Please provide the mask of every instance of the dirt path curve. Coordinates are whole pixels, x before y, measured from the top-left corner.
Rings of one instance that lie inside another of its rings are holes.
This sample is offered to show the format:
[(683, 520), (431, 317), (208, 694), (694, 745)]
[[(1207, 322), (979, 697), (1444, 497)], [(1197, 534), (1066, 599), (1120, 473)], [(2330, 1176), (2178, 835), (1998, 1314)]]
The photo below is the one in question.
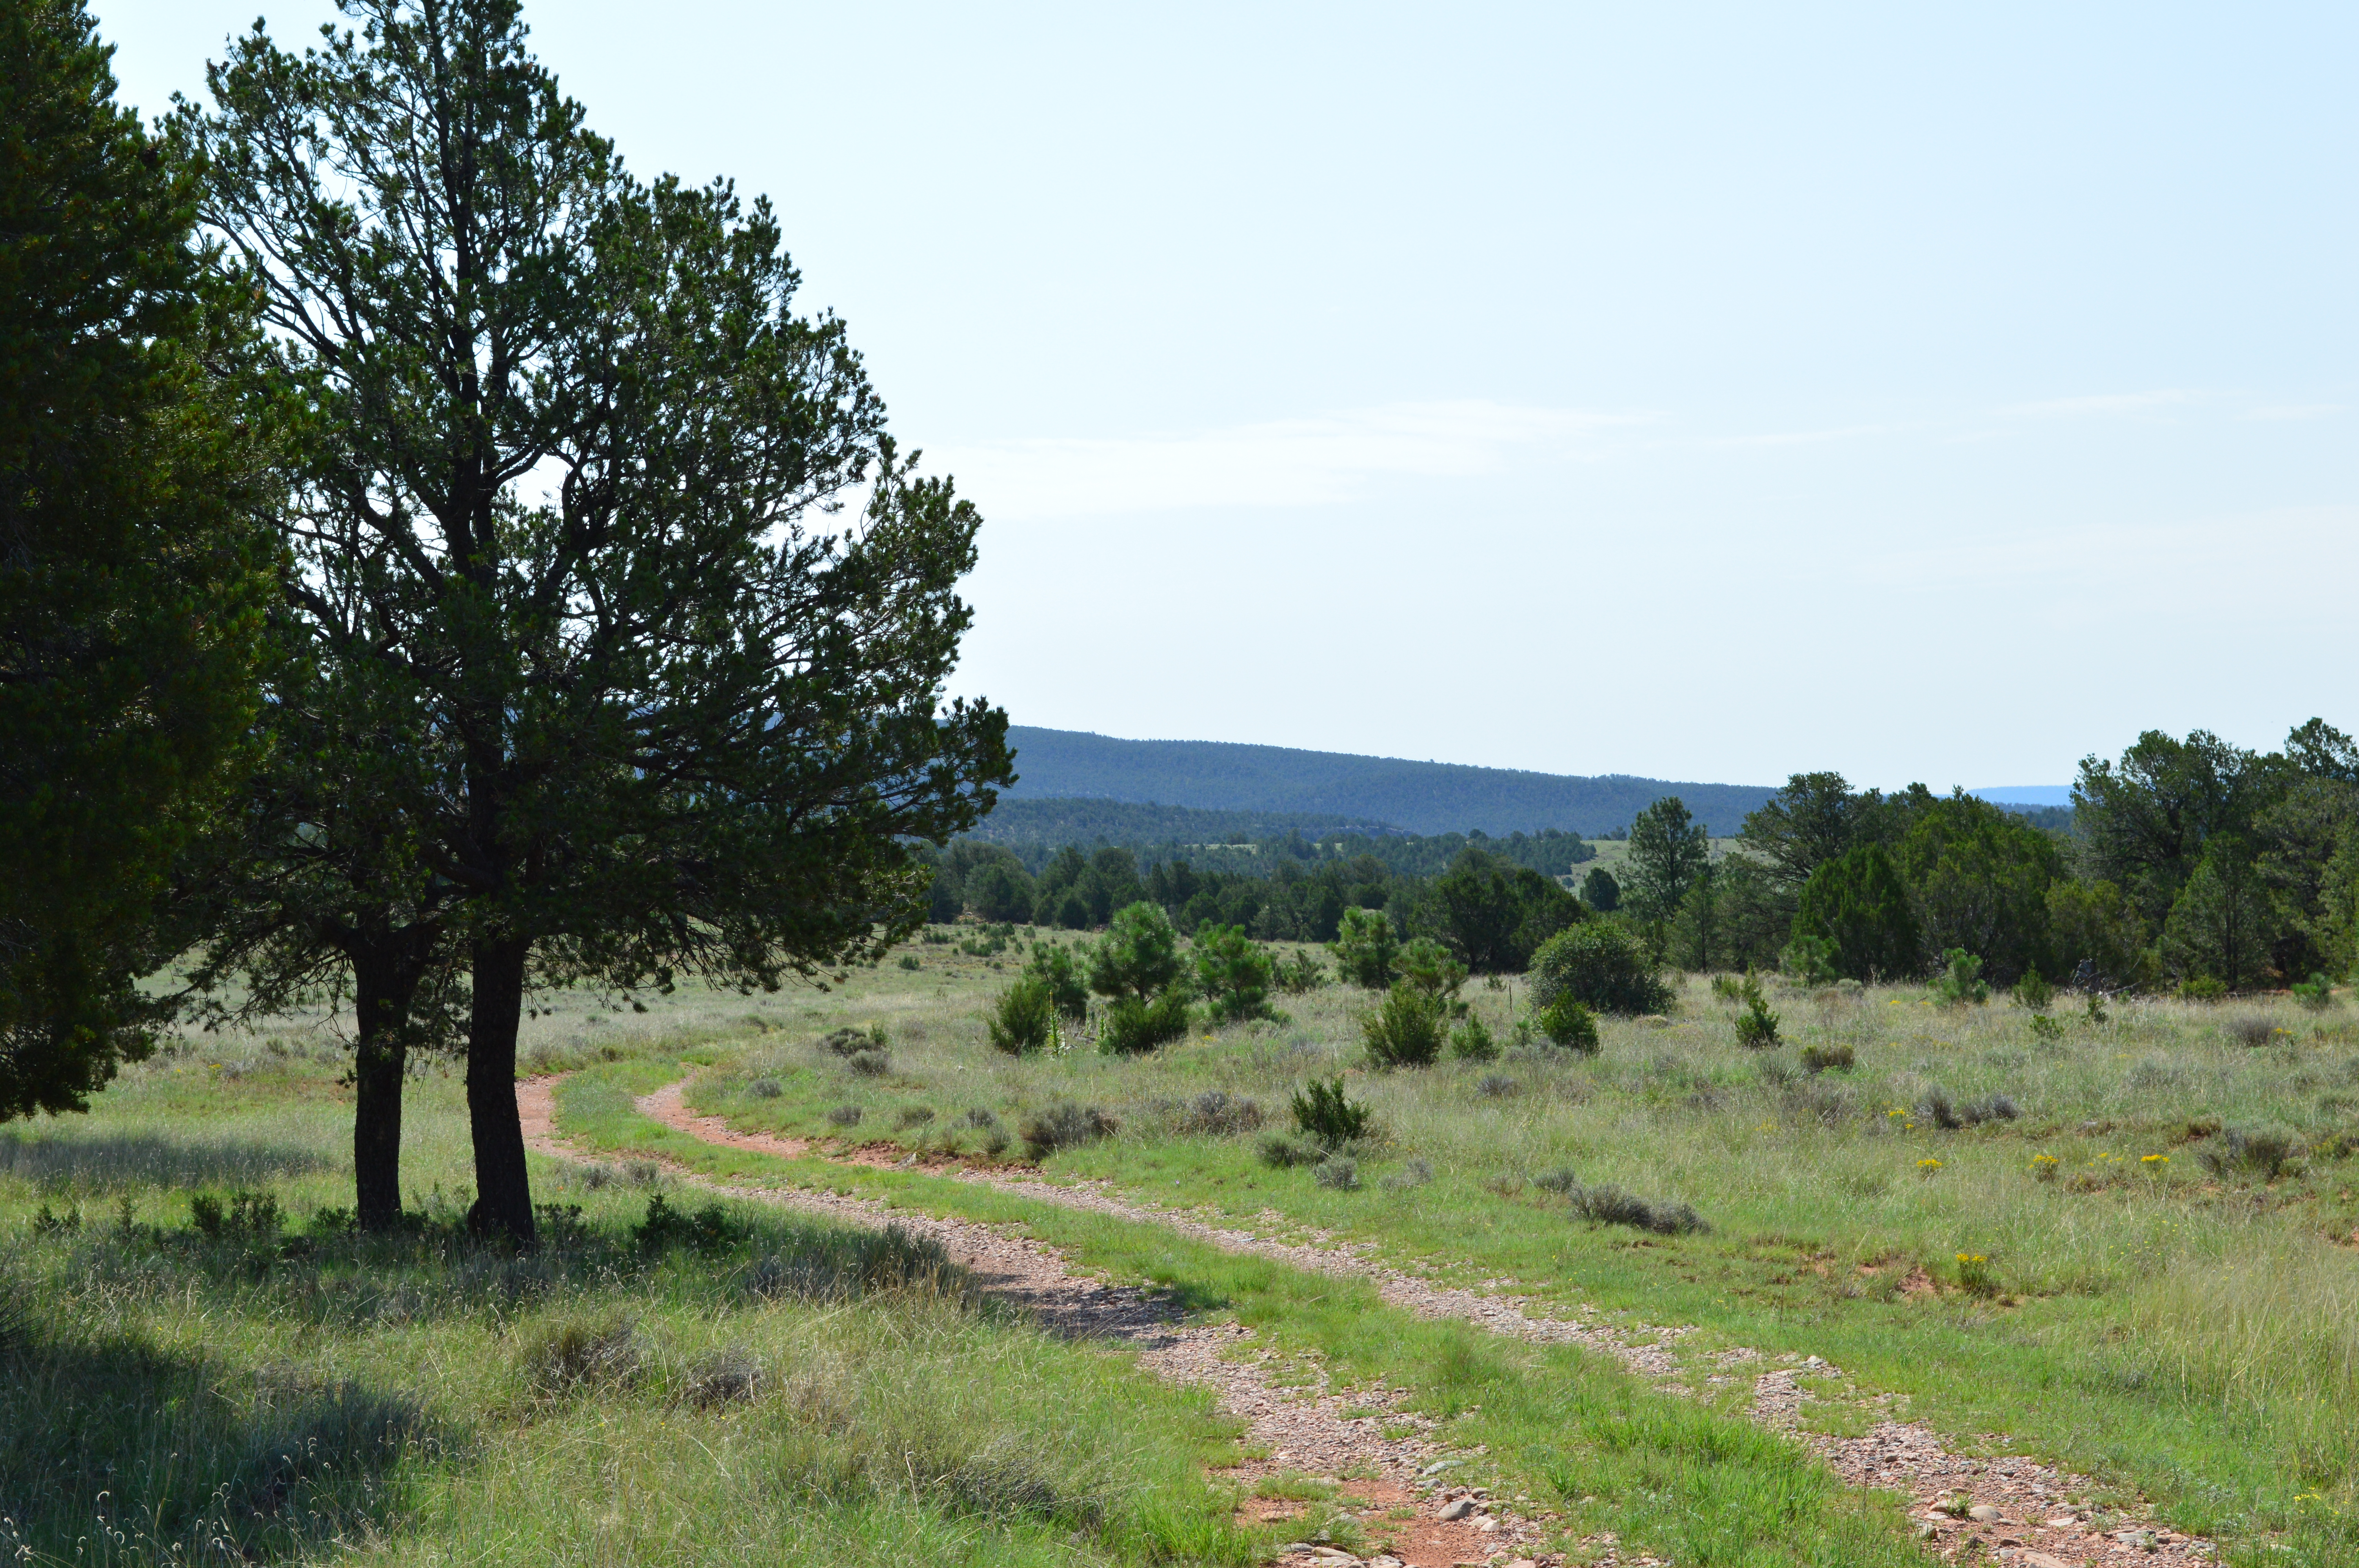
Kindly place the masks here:
[[(1193, 1214), (1116, 1199), (1102, 1184), (1064, 1184), (945, 1165), (937, 1173), (1045, 1203), (1159, 1226), (1226, 1251), (1265, 1258), (1310, 1271), (1372, 1281), (1385, 1302), (1422, 1317), (1464, 1320), (1488, 1331), (1543, 1344), (1572, 1344), (1612, 1356), (1667, 1393), (1687, 1395), (1751, 1379), (1753, 1419), (1796, 1438), (1849, 1483), (1903, 1493), (1930, 1545), (1947, 1559), (1979, 1552), (2022, 1568), (2088, 1568), (2119, 1562), (2190, 1568), (2217, 1562), (2215, 1546), (2125, 1516), (2093, 1514), (2084, 1500), (2104, 1490), (2094, 1482), (2021, 1456), (1973, 1459), (1954, 1454), (1929, 1428), (1881, 1420), (1862, 1438), (1839, 1438), (1799, 1429), (1803, 1405), (1821, 1397), (1797, 1379), (1837, 1384), (1845, 1374), (1818, 1357), (1772, 1357), (1743, 1347), (1706, 1357), (1681, 1357), (1677, 1348), (1695, 1325), (1606, 1325), (1583, 1306), (1581, 1320), (1549, 1316), (1531, 1298), (1445, 1286), (1378, 1261), (1374, 1243), (1327, 1246), (1282, 1241), (1248, 1230), (1212, 1224)], [(719, 1118), (699, 1117), (686, 1107), (684, 1079), (636, 1101), (644, 1114), (704, 1141), (731, 1147), (825, 1153), (803, 1141), (734, 1132)], [(1286, 1225), (1285, 1217), (1265, 1210), (1265, 1220)]]
[[(891, 1226), (932, 1238), (977, 1276), (990, 1294), (1023, 1306), (1053, 1331), (1074, 1337), (1111, 1340), (1133, 1349), (1141, 1366), (1162, 1378), (1211, 1387), (1222, 1410), (1246, 1422), (1246, 1448), (1267, 1453), (1236, 1473), (1246, 1485), (1283, 1471), (1344, 1480), (1341, 1488), (1372, 1540), (1386, 1540), (1389, 1550), (1364, 1560), (1336, 1549), (1306, 1545), (1288, 1553), (1288, 1562), (1377, 1568), (1444, 1568), (1478, 1562), (1549, 1568), (1561, 1560), (1538, 1551), (1546, 1521), (1515, 1516), (1458, 1488), (1437, 1486), (1422, 1473), (1445, 1457), (1427, 1419), (1403, 1410), (1407, 1390), (1371, 1387), (1334, 1390), (1321, 1372), (1310, 1389), (1283, 1388), (1272, 1378), (1274, 1351), (1252, 1352), (1252, 1332), (1238, 1325), (1191, 1325), (1163, 1295), (1114, 1284), (1072, 1265), (1056, 1249), (986, 1225), (922, 1216), (863, 1198), (796, 1189), (739, 1187), (712, 1182), (674, 1167), (678, 1179), (728, 1196), (788, 1207), (865, 1229)], [(802, 1154), (802, 1141), (731, 1133), (717, 1119), (696, 1118), (682, 1103), (682, 1085), (675, 1084), (636, 1101), (643, 1113), (703, 1141), (772, 1153)], [(553, 1125), (555, 1076), (520, 1081), (516, 1095), (527, 1148), (576, 1162), (602, 1162), (565, 1142)], [(1239, 1517), (1265, 1524), (1303, 1516), (1302, 1505), (1248, 1498)], [(1652, 1556), (1616, 1557), (1609, 1541), (1597, 1563), (1629, 1568), (1668, 1568)], [(1462, 1500), (1468, 1504), (1453, 1520), (1440, 1518)], [(1347, 1416), (1346, 1410), (1379, 1410), (1384, 1415)], [(1387, 1440), (1385, 1426), (1408, 1434)]]

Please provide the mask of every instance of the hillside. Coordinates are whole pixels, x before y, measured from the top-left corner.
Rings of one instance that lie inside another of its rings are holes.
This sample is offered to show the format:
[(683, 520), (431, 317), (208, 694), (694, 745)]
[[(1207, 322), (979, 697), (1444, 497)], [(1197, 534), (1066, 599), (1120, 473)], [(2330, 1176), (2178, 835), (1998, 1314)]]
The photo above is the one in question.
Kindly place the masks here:
[(1108, 843), (1129, 846), (1254, 844), (1294, 835), (1314, 841), (1341, 834), (1382, 835), (1390, 825), (1342, 814), (1204, 809), (1087, 796), (1031, 797), (1018, 793), (1016, 798), (1006, 798), (967, 836), (987, 842), (1016, 846)]
[(1495, 835), (1548, 829), (1595, 835), (1626, 826), (1639, 810), (1664, 795), (1677, 795), (1716, 836), (1734, 833), (1745, 814), (1767, 801), (1773, 787), (1657, 780), (1619, 774), (1585, 777), (1216, 741), (1124, 740), (1090, 733), (1012, 725), (1009, 734), (1021, 780), (1007, 795), (1015, 802), (1076, 797), (1234, 812), (1296, 814), (1332, 822), (1344, 817), (1377, 821), (1422, 834), (1481, 830)]

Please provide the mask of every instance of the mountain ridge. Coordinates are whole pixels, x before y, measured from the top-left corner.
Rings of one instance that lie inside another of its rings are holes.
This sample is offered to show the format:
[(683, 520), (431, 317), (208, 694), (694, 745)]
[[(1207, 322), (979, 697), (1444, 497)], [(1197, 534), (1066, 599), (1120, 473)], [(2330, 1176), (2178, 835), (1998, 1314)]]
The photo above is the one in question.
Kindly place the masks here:
[(1777, 787), (1660, 780), (1625, 774), (1568, 775), (1237, 742), (1120, 739), (1090, 732), (1010, 725), (1018, 784), (1006, 793), (1009, 799), (1091, 798), (1201, 809), (1353, 817), (1425, 834), (1481, 830), (1494, 835), (1553, 829), (1594, 835), (1625, 827), (1639, 810), (1666, 795), (1677, 795), (1714, 835), (1734, 834), (1746, 813), (1765, 804)]

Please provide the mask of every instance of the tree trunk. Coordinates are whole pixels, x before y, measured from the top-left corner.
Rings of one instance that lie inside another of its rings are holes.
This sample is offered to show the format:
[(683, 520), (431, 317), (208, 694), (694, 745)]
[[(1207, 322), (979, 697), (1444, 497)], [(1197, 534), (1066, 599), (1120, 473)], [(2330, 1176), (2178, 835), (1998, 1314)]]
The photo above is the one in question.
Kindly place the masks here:
[(469, 1217), (470, 1228), (479, 1236), (505, 1236), (527, 1248), (536, 1242), (535, 1227), (515, 1085), (516, 1049), (529, 941), (515, 938), (477, 939), (472, 948), (473, 989), (468, 1053), (467, 1093), (475, 1163), (477, 1195)]
[(363, 1230), (382, 1231), (395, 1227), (400, 1214), (399, 1165), (403, 1092), (411, 1006), (421, 977), (421, 965), (387, 945), (354, 957), (357, 1044), (353, 1140), (357, 1219)]

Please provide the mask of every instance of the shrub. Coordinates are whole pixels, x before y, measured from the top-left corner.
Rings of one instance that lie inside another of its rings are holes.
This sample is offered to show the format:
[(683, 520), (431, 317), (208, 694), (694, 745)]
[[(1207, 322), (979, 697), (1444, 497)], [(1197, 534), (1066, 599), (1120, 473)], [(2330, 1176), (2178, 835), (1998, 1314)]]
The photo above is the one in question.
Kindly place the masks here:
[(1569, 992), (1561, 992), (1538, 1012), (1539, 1030), (1552, 1044), (1582, 1055), (1593, 1055), (1602, 1048), (1595, 1019), (1590, 1009)]
[(1063, 1149), (1076, 1147), (1110, 1136), (1118, 1130), (1118, 1122), (1095, 1107), (1086, 1107), (1062, 1101), (1023, 1120), (1018, 1130), (1032, 1159), (1038, 1160)]
[(2257, 1048), (2269, 1044), (2277, 1032), (2272, 1020), (2263, 1015), (2248, 1015), (2231, 1020), (2226, 1026), (2226, 1033), (2238, 1044), (2248, 1048)]
[(1343, 1191), (1356, 1190), (1360, 1185), (1356, 1163), (1353, 1159), (1340, 1155), (1329, 1155), (1313, 1167), (1312, 1173), (1315, 1183), (1322, 1188)]
[(881, 1049), (873, 1049), (855, 1053), (845, 1059), (845, 1065), (855, 1074), (869, 1076), (882, 1076), (891, 1072), (891, 1060), (888, 1053)]
[(732, 1221), (720, 1204), (704, 1204), (691, 1214), (673, 1207), (659, 1194), (650, 1196), (644, 1222), (634, 1228), (634, 1238), (640, 1250), (651, 1256), (681, 1248), (710, 1253), (726, 1249), (744, 1238), (744, 1228)]
[(827, 1119), (836, 1127), (848, 1128), (857, 1126), (863, 1119), (864, 1108), (854, 1105), (840, 1105), (827, 1112)]
[(1535, 1177), (1533, 1185), (1565, 1197), (1574, 1213), (1595, 1223), (1628, 1226), (1658, 1234), (1675, 1235), (1709, 1231), (1710, 1227), (1690, 1205), (1647, 1200), (1611, 1185), (1585, 1186), (1569, 1168)]
[(818, 1044), (821, 1050), (842, 1058), (863, 1054), (886, 1052), (890, 1042), (882, 1024), (875, 1024), (865, 1030), (853, 1027), (842, 1027), (822, 1037)]
[(1011, 1055), (1023, 1055), (1046, 1048), (1055, 1037), (1057, 1014), (1054, 991), (1048, 982), (1027, 972), (1001, 993), (986, 1019), (987, 1036), (993, 1048)]
[(1256, 1102), (1250, 1098), (1233, 1096), (1215, 1088), (1199, 1095), (1174, 1120), (1174, 1130), (1186, 1135), (1226, 1137), (1260, 1129), (1265, 1118)]
[[(283, 1216), (275, 1194), (241, 1189), (230, 1194), (226, 1204), (211, 1194), (198, 1193), (190, 1195), (192, 1227), (209, 1238), (231, 1238), (266, 1239), (277, 1234), (283, 1223)], [(77, 1210), (73, 1227), (79, 1227), (79, 1214)]]
[(1469, 971), (1442, 942), (1431, 937), (1419, 937), (1402, 946), (1393, 961), (1393, 969), (1401, 981), (1428, 995), (1447, 1002), (1453, 1001)]
[(1749, 1000), (1746, 1010), (1734, 1018), (1734, 1031), (1740, 1044), (1749, 1049), (1768, 1049), (1779, 1044), (1779, 1017), (1768, 1009), (1764, 998), (1756, 989)]
[(1176, 986), (1184, 973), (1178, 935), (1161, 906), (1142, 900), (1115, 912), (1104, 937), (1094, 946), (1087, 960), (1090, 989), (1108, 998), (1126, 998), (1144, 1003)]
[(1855, 1052), (1850, 1044), (1840, 1043), (1805, 1045), (1799, 1057), (1806, 1072), (1814, 1075), (1831, 1070), (1848, 1070), (1855, 1066)]
[(1273, 972), (1274, 979), (1280, 989), (1290, 994), (1303, 994), (1323, 987), (1329, 979), (1325, 967), (1309, 949), (1299, 949), (1291, 957), (1277, 960)]
[(747, 1092), (752, 1098), (771, 1099), (780, 1098), (783, 1092), (780, 1085), (773, 1078), (755, 1079), (747, 1085)]
[(1147, 1000), (1132, 996), (1121, 996), (1108, 1005), (1100, 1026), (1099, 1044), (1102, 1052), (1118, 1054), (1142, 1054), (1186, 1036), (1189, 1026), (1189, 1011), (1186, 995), (1175, 986)]
[(1404, 980), (1394, 984), (1378, 1006), (1362, 1017), (1362, 1031), (1371, 1060), (1382, 1068), (1429, 1066), (1437, 1059), (1444, 1040), (1446, 1025), (1445, 1005), (1441, 1000)]
[(1263, 1163), (1280, 1169), (1316, 1164), (1326, 1157), (1327, 1152), (1317, 1140), (1300, 1132), (1274, 1131), (1263, 1135), (1256, 1147), (1256, 1152)]
[(1332, 1151), (1362, 1137), (1370, 1116), (1365, 1105), (1346, 1099), (1343, 1079), (1340, 1076), (1330, 1084), (1315, 1078), (1291, 1097), (1290, 1106), (1298, 1129)]
[(1808, 988), (1819, 988), (1834, 983), (1840, 977), (1834, 942), (1830, 938), (1805, 932), (1797, 932), (1780, 955), (1779, 968), (1795, 984)]
[(1354, 908), (1343, 911), (1336, 941), (1330, 946), (1343, 978), (1365, 989), (1385, 989), (1393, 982), (1393, 961), (1400, 946), (1387, 917), (1382, 911)]
[(1380, 1184), (1392, 1190), (1405, 1190), (1427, 1184), (1432, 1180), (1433, 1173), (1430, 1162), (1421, 1158), (1413, 1158), (1407, 1162), (1399, 1172), (1386, 1176)]
[(1982, 958), (1962, 948), (1952, 947), (1944, 950), (1941, 956), (1943, 968), (1931, 983), (1932, 999), (1939, 1004), (1947, 1006), (1980, 1004), (1988, 1000), (1989, 984), (1981, 979)]
[(1956, 1101), (1938, 1084), (1930, 1087), (1917, 1107), (1918, 1119), (1951, 1131), (1995, 1120), (2015, 1120), (2021, 1115), (2018, 1106), (2010, 1097), (1997, 1092), (1977, 1100)]
[(1513, 1098), (1520, 1094), (1522, 1087), (1517, 1079), (1503, 1074), (1487, 1074), (1476, 1085), (1478, 1093), (1486, 1098)]
[(2216, 1174), (2224, 1175), (2241, 1172), (2257, 1175), (2265, 1182), (2272, 1181), (2284, 1173), (2297, 1152), (2297, 1139), (2282, 1129), (2266, 1128), (2249, 1130), (2229, 1129), (2201, 1152), (2200, 1158)]
[(915, 971), (922, 968), (921, 960), (916, 956), (905, 954), (898, 957), (897, 966), (903, 970)]
[(2053, 1017), (2040, 1013), (2035, 1013), (2027, 1020), (2027, 1025), (2035, 1038), (2044, 1042), (2054, 1042), (2061, 1039), (2065, 1033), (2064, 1026)]
[(1044, 988), (1057, 1014), (1076, 1023), (1085, 1018), (1089, 993), (1085, 972), (1089, 955), (1086, 945), (1067, 946), (1043, 941), (1035, 941), (1024, 972), (1025, 977)]
[(1490, 1062), (1499, 1055), (1499, 1046), (1491, 1033), (1478, 1018), (1469, 1017), (1451, 1031), (1450, 1037), (1450, 1052), (1455, 1059), (1477, 1062)]
[(1197, 929), (1192, 952), (1199, 994), (1206, 998), (1216, 1019), (1232, 1022), (1268, 1015), (1267, 996), (1274, 980), (1274, 965), (1266, 950), (1248, 939), (1242, 925), (1221, 925), (1207, 919)]
[(2027, 968), (2014, 989), (2014, 998), (2018, 1004), (2036, 1014), (2044, 1014), (2053, 1002), (2056, 989), (2040, 973), (2035, 966)]
[(1716, 973), (1710, 978), (1710, 987), (1716, 1000), (1739, 1003), (1746, 999), (1746, 982), (1751, 976), (1741, 977), (1726, 973)]
[(2306, 1009), (2312, 1011), (2322, 1011), (2332, 1003), (2332, 986), (2323, 972), (2314, 972), (2310, 980), (2293, 984), (2290, 989), (2294, 999)]
[(2181, 1000), (2204, 1002), (2214, 1002), (2223, 1000), (2229, 992), (2225, 981), (2211, 976), (2198, 976), (2183, 980), (2178, 988), (2178, 993)]
[(1590, 920), (1565, 930), (1540, 946), (1533, 957), (1532, 986), (1534, 1001), (1543, 1011), (1562, 994), (1596, 1011), (1630, 1015), (1658, 1013), (1669, 1007), (1672, 995), (1635, 935), (1613, 920)]
[(905, 1130), (931, 1122), (935, 1118), (935, 1111), (928, 1106), (904, 1107), (896, 1116), (895, 1124), (897, 1130)]

